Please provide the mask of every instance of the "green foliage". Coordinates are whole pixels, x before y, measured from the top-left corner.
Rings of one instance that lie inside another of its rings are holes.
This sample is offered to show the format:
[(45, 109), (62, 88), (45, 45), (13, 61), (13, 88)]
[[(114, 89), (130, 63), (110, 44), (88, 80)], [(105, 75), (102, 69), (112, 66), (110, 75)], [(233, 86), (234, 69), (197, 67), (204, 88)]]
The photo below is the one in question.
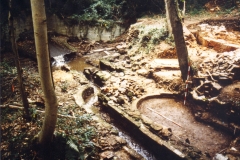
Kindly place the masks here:
[(229, 14), (236, 9), (238, 9), (238, 13), (240, 10), (240, 8), (236, 8), (234, 5), (234, 7), (228, 8), (227, 7), (222, 9), (216, 13), (220, 14)]
[(155, 45), (157, 44), (161, 41), (166, 39), (167, 35), (167, 31), (165, 27), (161, 28), (160, 30), (157, 28), (152, 29), (149, 33), (149, 34), (152, 38), (150, 39), (153, 39), (149, 42)]
[(31, 121), (35, 123), (39, 126), (42, 126), (43, 121), (38, 120), (42, 118), (41, 117), (38, 111), (37, 112), (37, 107), (33, 105), (30, 104), (31, 107), (29, 108), (29, 112), (31, 119)]
[(92, 121), (92, 119), (90, 115), (88, 114), (84, 114), (84, 115), (77, 117), (76, 120), (77, 127), (82, 127), (86, 124), (87, 124)]
[[(120, 1), (122, 0), (98, 0), (100, 1), (94, 0), (61, 0), (56, 2), (52, 2), (51, 7), (47, 7), (50, 13), (54, 13), (58, 15), (66, 21), (67, 23), (72, 24), (86, 23), (87, 24), (98, 24), (101, 20), (108, 21), (116, 21), (125, 23), (129, 23), (134, 21), (138, 17), (140, 17), (147, 13), (150, 14), (164, 12), (164, 1), (152, 0), (151, 1), (139, 0), (128, 1), (126, 0)], [(110, 24), (104, 23), (104, 27), (108, 28), (112, 26)]]
[(67, 92), (67, 90), (69, 86), (68, 82), (67, 81), (63, 81), (60, 86), (61, 88), (62, 93), (63, 92)]
[[(6, 40), (4, 41), (9, 40), (10, 40), (9, 35), (9, 27), (8, 23), (1, 21), (0, 20), (1, 32), (1, 40)], [(7, 45), (5, 44), (0, 44), (3, 46), (1, 46), (4, 50), (4, 47), (8, 47), (3, 45)]]
[(197, 62), (195, 62), (188, 57), (188, 61), (190, 62), (191, 68), (191, 69), (193, 76), (196, 75), (197, 77), (198, 73), (199, 67)]
[(191, 9), (187, 12), (191, 15), (196, 15), (203, 14), (205, 10), (202, 8), (193, 8)]
[(209, 0), (203, 0), (199, 1), (193, 0), (189, 0), (191, 1), (186, 1), (186, 10), (187, 12), (191, 12), (193, 10), (198, 11), (196, 10), (200, 11), (198, 10), (203, 10), (205, 6), (205, 4), (209, 2)]
[(173, 36), (168, 36), (165, 40), (165, 42), (174, 47), (175, 47), (175, 43), (174, 38)]
[(230, 102), (233, 106), (240, 107), (240, 100), (237, 98), (230, 98), (229, 100), (229, 104)]
[[(25, 124), (27, 123), (22, 119), (22, 114), (21, 110), (13, 110), (9, 108), (3, 108), (5, 109), (1, 109), (1, 134), (1, 145), (2, 149), (1, 152), (1, 156), (4, 156), (6, 160), (7, 159), (21, 159), (19, 155), (27, 156), (30, 154), (28, 148), (30, 145), (30, 143), (32, 136), (29, 132), (25, 132), (27, 131), (29, 126)], [(29, 158), (25, 158), (23, 159), (27, 159)]]
[(12, 67), (8, 62), (4, 61), (2, 62), (0, 62), (0, 76), (3, 77), (1, 76), (11, 75), (15, 75), (16, 73), (15, 69), (16, 71), (15, 67)]
[(114, 20), (118, 20), (121, 18), (120, 15), (120, 11), (122, 7), (123, 2), (119, 3), (118, 4), (116, 0), (111, 0), (109, 1), (105, 0), (102, 0), (98, 1), (92, 1), (92, 4), (88, 5), (90, 6), (84, 9), (82, 14), (77, 13), (71, 14), (73, 15), (68, 16), (68, 20), (72, 23), (84, 23), (98, 25), (104, 27), (108, 29), (112, 27), (114, 22)]
[(78, 147), (73, 141), (71, 138), (67, 138), (66, 143), (65, 152), (66, 150), (65, 155), (65, 159), (72, 160), (78, 159), (79, 155), (80, 156), (79, 152), (80, 154)]
[[(67, 159), (72, 160), (77, 159), (84, 160), (88, 158), (86, 157), (96, 157), (98, 154), (98, 150), (97, 145), (91, 140), (97, 137), (97, 133), (96, 128), (92, 126), (93, 120), (89, 114), (83, 114), (75, 119), (75, 120), (71, 119), (71, 120), (63, 118), (59, 118), (57, 123), (58, 129), (63, 131), (66, 133), (61, 133), (57, 132), (56, 134), (56, 138), (54, 146), (60, 146), (61, 150), (60, 150), (56, 148), (54, 152), (56, 152), (56, 158), (63, 156)], [(66, 124), (66, 120), (68, 124), (68, 126), (62, 124)], [(57, 153), (64, 153), (64, 155), (61, 155)]]
[(1, 88), (0, 101), (3, 102), (9, 98), (7, 97), (9, 97), (13, 94), (13, 90), (12, 89), (13, 85), (15, 85), (16, 75), (17, 77), (17, 72), (16, 67), (14, 67), (12, 66), (10, 61), (2, 61), (4, 62), (0, 62), (0, 76), (1, 80), (0, 87)]
[(157, 45), (162, 41), (166, 39), (167, 35), (167, 31), (166, 26), (160, 23), (158, 26), (154, 25), (142, 26), (143, 25), (136, 26), (136, 29), (132, 32), (133, 36), (132, 36), (130, 41), (129, 46), (131, 46), (135, 45), (136, 46), (131, 48), (139, 48), (139, 50), (138, 51), (142, 53), (147, 54), (152, 50), (154, 49), (155, 45)]
[[(21, 111), (17, 110), (19, 111), (14, 111), (8, 108), (4, 109), (2, 109), (1, 112), (2, 115), (6, 115), (5, 116), (1, 116), (1, 120), (2, 124), (4, 123), (11, 122), (22, 116), (22, 115)], [(7, 116), (8, 115), (10, 116)]]
[(239, 101), (234, 101), (235, 106), (240, 107), (240, 101), (238, 100)]
[(105, 0), (100, 1), (102, 0), (99, 1), (96, 3), (92, 5), (91, 6), (91, 7), (85, 10), (85, 15), (86, 13), (89, 17), (91, 13), (92, 18), (93, 17), (105, 19), (107, 19), (111, 18), (111, 14), (113, 14), (113, 11), (111, 5), (113, 5), (113, 3), (107, 3), (103, 1)]

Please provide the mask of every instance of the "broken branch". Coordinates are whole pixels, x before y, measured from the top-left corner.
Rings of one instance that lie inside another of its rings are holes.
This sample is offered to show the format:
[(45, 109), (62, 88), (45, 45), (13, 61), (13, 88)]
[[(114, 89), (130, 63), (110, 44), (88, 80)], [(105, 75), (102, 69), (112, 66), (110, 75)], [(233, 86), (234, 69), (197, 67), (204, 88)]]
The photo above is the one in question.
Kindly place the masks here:
[(208, 70), (207, 72), (213, 81), (217, 81), (212, 77), (212, 75)]
[(92, 50), (93, 51), (90, 51), (95, 53), (96, 52), (109, 51), (113, 50), (115, 48), (104, 48), (100, 49)]
[[(13, 105), (8, 105), (8, 107), (14, 109), (18, 109), (22, 110), (25, 108)], [(61, 114), (57, 114), (57, 116), (68, 118), (78, 118), (74, 116), (63, 115)], [(36, 112), (43, 113), (45, 113), (45, 111), (37, 110), (36, 111)]]

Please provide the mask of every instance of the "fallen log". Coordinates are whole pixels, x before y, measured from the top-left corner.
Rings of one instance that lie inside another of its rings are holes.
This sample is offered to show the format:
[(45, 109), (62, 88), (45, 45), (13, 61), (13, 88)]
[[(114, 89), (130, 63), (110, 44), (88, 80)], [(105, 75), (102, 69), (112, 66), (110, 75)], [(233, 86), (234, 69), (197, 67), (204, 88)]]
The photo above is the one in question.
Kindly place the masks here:
[(108, 55), (112, 54), (111, 53), (107, 51), (102, 51)]
[[(1, 108), (5, 108), (9, 107), (7, 108), (18, 109), (22, 110), (25, 108), (23, 107), (22, 107), (14, 105), (0, 105)], [(78, 118), (74, 116), (74, 112), (73, 115), (73, 116), (64, 115), (60, 114), (57, 114), (57, 116), (67, 118)], [(41, 113), (45, 113), (45, 111), (37, 110), (34, 111)]]
[(114, 48), (104, 48), (100, 49), (92, 50), (90, 51), (94, 53), (96, 52), (109, 51), (114, 50)]

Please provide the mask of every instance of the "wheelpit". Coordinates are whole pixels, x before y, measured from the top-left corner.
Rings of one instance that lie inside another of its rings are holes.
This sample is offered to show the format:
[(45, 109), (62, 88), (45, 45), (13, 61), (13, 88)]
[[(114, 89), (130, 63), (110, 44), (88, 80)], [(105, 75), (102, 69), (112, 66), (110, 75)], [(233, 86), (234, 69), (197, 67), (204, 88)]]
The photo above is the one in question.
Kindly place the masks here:
[(150, 119), (152, 123), (148, 128), (154, 132), (171, 144), (170, 145), (179, 150), (183, 153), (188, 155), (187, 150), (193, 147), (193, 152), (198, 152), (205, 155), (210, 158), (215, 156), (215, 154), (220, 153), (226, 149), (229, 145), (232, 139), (232, 137), (227, 133), (208, 124), (199, 122), (195, 118), (191, 108), (193, 107), (197, 107), (197, 104), (191, 104), (183, 105), (182, 100), (179, 100), (175, 95), (165, 94), (160, 95), (156, 95), (146, 96), (140, 99), (137, 103), (137, 107), (141, 114)]

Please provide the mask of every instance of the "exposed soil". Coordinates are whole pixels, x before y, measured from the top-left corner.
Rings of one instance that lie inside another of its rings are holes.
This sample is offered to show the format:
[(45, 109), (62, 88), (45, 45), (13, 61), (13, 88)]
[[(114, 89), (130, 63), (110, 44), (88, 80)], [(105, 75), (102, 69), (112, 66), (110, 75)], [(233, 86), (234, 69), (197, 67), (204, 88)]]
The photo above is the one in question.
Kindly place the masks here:
[(239, 107), (238, 103), (240, 103), (239, 100), (240, 92), (239, 94), (240, 90), (240, 82), (236, 82), (236, 83), (229, 85), (224, 88), (221, 91), (218, 97), (221, 101), (223, 101), (227, 103), (232, 103), (234, 104), (235, 102), (235, 106), (238, 106)]

